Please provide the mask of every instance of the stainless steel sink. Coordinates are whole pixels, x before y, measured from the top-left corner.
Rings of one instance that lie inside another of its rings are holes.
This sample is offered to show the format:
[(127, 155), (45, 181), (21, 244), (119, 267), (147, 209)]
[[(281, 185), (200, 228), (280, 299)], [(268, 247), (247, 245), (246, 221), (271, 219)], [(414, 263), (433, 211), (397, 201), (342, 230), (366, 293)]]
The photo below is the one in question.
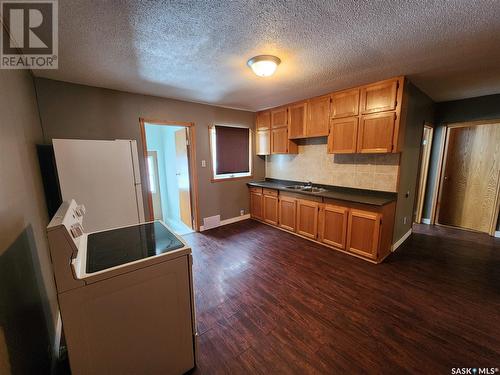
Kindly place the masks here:
[(309, 192), (314, 193), (319, 193), (327, 191), (327, 190), (323, 188), (310, 186), (306, 185), (290, 185), (292, 186), (287, 186), (284, 188), (297, 191)]

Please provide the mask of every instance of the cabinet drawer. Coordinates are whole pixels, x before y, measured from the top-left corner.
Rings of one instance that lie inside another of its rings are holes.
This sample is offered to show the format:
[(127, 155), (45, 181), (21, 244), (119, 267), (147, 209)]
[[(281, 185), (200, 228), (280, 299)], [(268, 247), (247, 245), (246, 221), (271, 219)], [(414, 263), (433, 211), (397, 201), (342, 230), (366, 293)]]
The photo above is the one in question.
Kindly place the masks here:
[(262, 193), (263, 189), (264, 188), (258, 187), (251, 187), (249, 188), (250, 192), (257, 193)]
[(273, 189), (263, 188), (262, 191), (263, 189), (263, 194), (265, 195), (274, 196), (278, 196), (278, 191)]

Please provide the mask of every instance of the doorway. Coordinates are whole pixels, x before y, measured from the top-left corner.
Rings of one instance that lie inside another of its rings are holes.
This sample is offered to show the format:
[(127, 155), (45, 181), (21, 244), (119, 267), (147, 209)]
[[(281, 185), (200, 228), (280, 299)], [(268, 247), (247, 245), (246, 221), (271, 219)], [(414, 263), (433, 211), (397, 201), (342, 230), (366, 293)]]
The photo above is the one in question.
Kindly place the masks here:
[(436, 215), (438, 224), (487, 233), (493, 235), (496, 228), (499, 209), (500, 169), (500, 121), (496, 123), (470, 123), (451, 125), (447, 127)]
[(422, 138), (420, 154), (420, 164), (418, 176), (417, 191), (415, 208), (415, 223), (421, 223), (424, 204), (427, 180), (433, 135), (433, 127), (429, 124), (424, 124), (424, 128)]
[(193, 179), (195, 175), (194, 143), (194, 128), (191, 123), (165, 122), (142, 119), (140, 121), (144, 154), (146, 158), (146, 166), (148, 177), (148, 203), (150, 210), (150, 220), (161, 220), (175, 232), (179, 234), (186, 234), (198, 229), (196, 209), (197, 197), (196, 185)]

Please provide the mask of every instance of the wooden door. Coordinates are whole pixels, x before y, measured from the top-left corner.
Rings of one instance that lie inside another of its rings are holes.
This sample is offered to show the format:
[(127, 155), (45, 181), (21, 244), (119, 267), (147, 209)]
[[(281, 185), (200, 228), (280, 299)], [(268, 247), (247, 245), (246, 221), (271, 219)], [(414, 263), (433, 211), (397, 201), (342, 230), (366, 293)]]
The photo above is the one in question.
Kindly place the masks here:
[(295, 198), (284, 196), (280, 196), (279, 201), (279, 226), (284, 229), (291, 231), (296, 231), (296, 207), (297, 201)]
[(286, 107), (282, 107), (271, 111), (271, 126), (272, 128), (285, 127), (287, 126), (287, 109)]
[(271, 126), (271, 112), (269, 111), (263, 111), (265, 112), (260, 112), (257, 114), (256, 123), (256, 128), (259, 129), (269, 129)]
[(264, 221), (270, 224), (274, 225), (278, 225), (278, 196), (273, 194), (274, 195), (269, 195), (265, 193), (263, 195), (263, 210), (264, 214), (263, 217)]
[(335, 119), (331, 120), (331, 127), (328, 139), (328, 153), (356, 153), (357, 149), (358, 125), (358, 117), (348, 117), (350, 118)]
[(259, 155), (269, 155), (271, 152), (271, 141), (270, 130), (268, 129), (261, 129), (256, 131), (256, 154)]
[(309, 100), (307, 108), (308, 113), (306, 127), (306, 137), (328, 136), (328, 132), (330, 115), (330, 95), (314, 98)]
[(374, 113), (378, 112), (396, 110), (397, 98), (398, 80), (389, 80), (382, 82), (365, 86), (361, 88), (361, 101), (360, 105), (362, 114)]
[(303, 103), (294, 104), (288, 108), (288, 117), (289, 137), (290, 139), (301, 138), (305, 137), (306, 128), (307, 112), (307, 102), (301, 102)]
[(353, 89), (336, 93), (331, 96), (332, 104), (331, 102), (332, 110), (332, 118), (342, 118), (346, 117), (357, 116), (359, 112), (359, 89)]
[(500, 171), (500, 124), (471, 126), (449, 128), (447, 141), (445, 162), (441, 184), (440, 197), (438, 204), (438, 223), (475, 230), (492, 234), (498, 217), (498, 202)]
[(262, 192), (257, 190), (251, 189), (250, 192), (250, 214), (252, 218), (255, 218), (260, 220), (263, 219), (263, 196)]
[(361, 117), (361, 121), (359, 125), (358, 136), (357, 151), (361, 153), (388, 153), (392, 152), (393, 144), (393, 138), (396, 116), (394, 112), (385, 112), (376, 114), (364, 115)]
[(298, 234), (314, 239), (318, 238), (317, 237), (318, 229), (318, 215), (319, 203), (313, 201), (298, 199), (297, 202), (297, 225), (296, 230)]
[(288, 142), (289, 144), (288, 135), (288, 127), (282, 127), (278, 128), (273, 128), (271, 131), (271, 154), (283, 154), (288, 153)]
[(341, 249), (345, 249), (347, 235), (348, 209), (349, 208), (327, 204), (320, 210), (321, 220), (320, 237), (321, 241), (325, 243)]
[(377, 258), (378, 247), (380, 235), (380, 225), (381, 215), (377, 213), (355, 209), (351, 209), (349, 215), (347, 241), (347, 247), (348, 251), (373, 259)]
[(176, 167), (177, 184), (179, 191), (179, 201), (180, 219), (185, 225), (192, 229), (193, 226), (191, 204), (190, 180), (189, 171), (189, 165), (187, 147), (187, 128), (183, 128), (175, 132)]

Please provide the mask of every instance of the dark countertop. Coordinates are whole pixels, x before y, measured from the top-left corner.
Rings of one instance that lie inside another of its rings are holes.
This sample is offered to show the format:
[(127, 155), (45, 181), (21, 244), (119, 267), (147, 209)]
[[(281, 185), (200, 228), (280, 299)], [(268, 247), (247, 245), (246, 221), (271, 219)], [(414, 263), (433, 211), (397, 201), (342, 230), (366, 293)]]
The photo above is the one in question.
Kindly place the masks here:
[(327, 191), (318, 193), (291, 190), (286, 188), (286, 186), (297, 185), (301, 185), (305, 183), (303, 182), (273, 179), (266, 179), (266, 180), (246, 183), (249, 186), (261, 187), (305, 195), (327, 198), (372, 205), (382, 206), (397, 200), (397, 193), (377, 191), (368, 190), (334, 186), (327, 185), (313, 184), (315, 186), (327, 189)]

